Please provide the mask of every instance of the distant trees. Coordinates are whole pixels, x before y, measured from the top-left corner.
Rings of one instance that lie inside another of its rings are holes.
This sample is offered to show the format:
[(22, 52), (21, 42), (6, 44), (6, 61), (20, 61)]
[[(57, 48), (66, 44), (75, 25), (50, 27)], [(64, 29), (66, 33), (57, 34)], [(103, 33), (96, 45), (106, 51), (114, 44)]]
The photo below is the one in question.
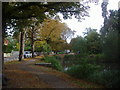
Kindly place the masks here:
[(85, 31), (84, 34), (86, 34), (84, 38), (80, 36), (76, 38), (72, 39), (70, 44), (71, 44), (73, 51), (80, 51), (82, 53), (97, 54), (101, 52), (100, 37), (100, 36), (96, 31), (95, 29), (88, 28), (86, 33)]
[[(119, 14), (120, 9), (117, 11), (116, 9), (115, 11), (111, 10), (109, 11), (109, 15), (103, 17), (106, 17), (104, 22), (105, 22), (103, 27), (101, 29), (99, 34), (98, 32), (97, 34), (96, 29), (87, 28), (86, 31), (85, 33), (84, 31), (85, 36), (84, 38), (82, 37), (73, 38), (71, 41), (71, 46), (72, 50), (76, 52), (76, 51), (80, 51), (82, 52), (84, 51), (85, 53), (92, 54), (97, 54), (101, 53), (104, 54), (106, 60), (115, 62), (119, 60), (119, 56), (120, 46), (119, 48), (120, 40), (119, 24), (118, 21), (119, 23), (120, 14), (119, 16), (120, 12)], [(87, 48), (84, 50), (82, 49)]]
[(71, 49), (75, 52), (80, 51), (80, 53), (86, 53), (87, 51), (87, 40), (84, 38), (80, 36), (76, 37), (78, 38), (73, 38), (70, 43), (71, 47)]
[(87, 41), (87, 49), (90, 54), (96, 54), (101, 53), (101, 46), (100, 35), (98, 34), (96, 29), (93, 29), (89, 28), (86, 36), (85, 37)]

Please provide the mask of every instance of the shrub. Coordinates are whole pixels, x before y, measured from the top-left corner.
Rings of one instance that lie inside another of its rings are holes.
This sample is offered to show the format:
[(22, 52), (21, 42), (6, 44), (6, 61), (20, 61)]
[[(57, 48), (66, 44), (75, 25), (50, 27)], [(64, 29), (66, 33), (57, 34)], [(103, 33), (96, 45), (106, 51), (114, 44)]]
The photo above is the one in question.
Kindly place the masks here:
[(79, 78), (82, 79), (80, 78), (84, 79), (88, 77), (88, 76), (101, 68), (100, 66), (92, 64), (82, 63), (84, 64), (79, 65), (75, 65), (68, 69), (66, 72), (71, 75), (77, 78)]
[(109, 88), (120, 88), (119, 84), (120, 82), (120, 71), (115, 71), (111, 70), (110, 72), (110, 70), (106, 70), (106, 71), (95, 72), (88, 77), (88, 81), (89, 80), (96, 83), (103, 85)]
[(63, 59), (63, 64), (73, 64), (71, 65), (76, 64), (78, 64), (86, 60), (82, 60), (87, 58), (84, 58), (88, 55), (86, 54), (79, 54), (77, 55), (65, 55)]
[(48, 56), (44, 58), (44, 59), (46, 63), (51, 63), (51, 67), (57, 70), (62, 70), (62, 67), (59, 61), (53, 56)]
[(70, 60), (74, 59), (74, 55), (65, 55), (63, 59), (66, 60)]
[(89, 56), (86, 54), (79, 54), (75, 55), (65, 55), (63, 59), (66, 60), (79, 60), (79, 59)]
[(58, 54), (66, 54), (63, 52), (58, 52)]
[(85, 58), (89, 59), (89, 63), (99, 64), (105, 62), (105, 58), (104, 54), (92, 54), (87, 57)]
[(57, 55), (54, 55), (54, 56), (57, 60), (61, 60), (61, 57)]

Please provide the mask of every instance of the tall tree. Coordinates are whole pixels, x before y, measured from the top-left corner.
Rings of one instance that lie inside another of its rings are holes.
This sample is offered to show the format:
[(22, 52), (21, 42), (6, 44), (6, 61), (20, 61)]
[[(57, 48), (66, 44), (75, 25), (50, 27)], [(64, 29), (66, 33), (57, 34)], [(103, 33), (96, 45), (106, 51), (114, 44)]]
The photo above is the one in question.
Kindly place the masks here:
[(31, 45), (32, 57), (34, 57), (34, 43), (37, 39), (39, 31), (38, 33), (38, 31), (40, 27), (39, 26), (40, 22), (35, 18), (31, 18), (30, 20), (30, 24), (29, 24), (27, 29), (26, 32), (26, 40), (30, 40), (31, 42), (31, 44), (29, 45)]
[[(107, 20), (108, 16), (107, 18), (108, 14), (107, 7), (108, 3), (108, 0), (104, 1), (106, 0), (103, 0), (102, 5), (101, 3), (102, 12), (102, 16), (104, 19), (104, 28), (108, 27), (107, 26)], [(106, 31), (107, 30), (102, 30), (101, 28), (101, 32), (105, 37)]]
[[(105, 23), (101, 30), (102, 41), (104, 41), (102, 43), (103, 47), (102, 45), (103, 52), (105, 55), (107, 60), (115, 60), (113, 61), (118, 60), (119, 60), (119, 54), (118, 56), (119, 50), (119, 42), (120, 44), (119, 40), (120, 36), (119, 31), (119, 22), (118, 24), (119, 18), (119, 14), (117, 10), (114, 11), (112, 10), (109, 11), (110, 13), (107, 19), (106, 20), (106, 25)], [(106, 31), (104, 35), (103, 31)]]
[(70, 43), (71, 47), (71, 49), (75, 52), (81, 51), (79, 52), (82, 53), (82, 54), (85, 53), (87, 53), (87, 48), (86, 39), (80, 36), (77, 37), (72, 39)]
[(88, 53), (92, 54), (96, 54), (101, 53), (101, 44), (100, 35), (98, 34), (96, 29), (92, 29), (90, 28), (86, 30), (89, 30), (85, 33), (87, 34), (85, 37), (87, 41), (87, 47)]
[(41, 25), (40, 32), (39, 30), (40, 36), (39, 36), (42, 40), (46, 40), (46, 41), (49, 45), (52, 41), (56, 41), (61, 39), (62, 37), (63, 32), (67, 31), (68, 29), (67, 25), (65, 23), (61, 23), (60, 21), (53, 19), (45, 19)]
[(46, 18), (46, 13), (47, 13), (51, 16), (57, 15), (55, 14), (59, 12), (63, 14), (63, 17), (64, 19), (71, 18), (74, 14), (75, 18), (76, 18), (80, 20), (83, 16), (87, 16), (88, 14), (87, 9), (90, 7), (86, 6), (85, 6), (78, 2), (76, 3), (77, 2), (62, 3), (64, 2), (57, 3), (59, 2), (49, 2), (45, 3), (41, 2), (42, 3), (34, 2), (23, 2), (25, 3), (21, 2), (3, 2), (3, 6), (2, 9), (3, 13), (2, 13), (4, 17), (3, 18), (3, 32), (4, 34), (7, 29), (8, 24), (9, 25), (13, 25), (11, 26), (14, 27), (16, 26), (16, 23), (14, 21), (22, 19), (22, 20), (24, 19), (28, 20), (29, 18), (34, 17), (38, 18), (40, 20), (44, 20), (42, 19)]

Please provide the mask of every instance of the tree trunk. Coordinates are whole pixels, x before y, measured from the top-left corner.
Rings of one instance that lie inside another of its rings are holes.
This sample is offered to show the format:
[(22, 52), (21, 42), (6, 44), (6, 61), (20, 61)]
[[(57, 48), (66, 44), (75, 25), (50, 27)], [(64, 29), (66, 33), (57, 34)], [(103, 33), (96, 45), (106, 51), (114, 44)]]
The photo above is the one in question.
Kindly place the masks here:
[(34, 41), (32, 39), (32, 58), (34, 58)]
[(3, 69), (4, 61), (4, 51), (6, 50), (3, 50), (4, 46), (4, 41), (5, 37), (4, 33), (5, 35), (5, 22), (3, 20), (2, 30), (2, 34), (1, 32), (0, 38), (2, 39), (1, 42), (2, 43), (1, 47), (2, 51), (1, 49), (1, 54), (0, 54), (2, 57), (2, 67)]
[(33, 27), (31, 35), (31, 39), (32, 51), (32, 58), (34, 58), (34, 29)]
[[(2, 41), (1, 49), (2, 47), (2, 51), (0, 55), (2, 56), (2, 70), (4, 67), (4, 53), (5, 49), (4, 46), (4, 42), (6, 35), (5, 36), (6, 26), (6, 20), (3, 16), (1, 19), (2, 19), (2, 29), (0, 37), (1, 36), (0, 38), (2, 39), (1, 43)], [(4, 17), (4, 8), (2, 8), (3, 13), (2, 14)], [(4, 5), (4, 4), (3, 3), (3, 5)]]
[(19, 57), (19, 61), (22, 61), (24, 58), (24, 42), (25, 32), (23, 31), (24, 32), (20, 32), (20, 44)]

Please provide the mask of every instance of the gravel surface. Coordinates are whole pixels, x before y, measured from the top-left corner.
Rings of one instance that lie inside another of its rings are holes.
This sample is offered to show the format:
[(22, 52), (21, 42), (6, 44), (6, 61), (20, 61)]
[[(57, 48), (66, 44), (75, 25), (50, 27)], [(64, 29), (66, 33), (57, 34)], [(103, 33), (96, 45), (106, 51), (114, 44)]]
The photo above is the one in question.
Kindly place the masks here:
[[(41, 68), (35, 68), (39, 66), (32, 64), (35, 60), (29, 60), (27, 61), (22, 62), (24, 63), (14, 64), (14, 67), (16, 64), (16, 69), (23, 70), (21, 71), (27, 72), (33, 74), (33, 76), (35, 76), (39, 78), (40, 82), (42, 82), (46, 84), (47, 86), (51, 86), (48, 88), (79, 88), (79, 87), (72, 84), (73, 83), (68, 82), (60, 77), (58, 77), (54, 75), (44, 72)], [(35, 82), (37, 81), (33, 81), (33, 83)]]

